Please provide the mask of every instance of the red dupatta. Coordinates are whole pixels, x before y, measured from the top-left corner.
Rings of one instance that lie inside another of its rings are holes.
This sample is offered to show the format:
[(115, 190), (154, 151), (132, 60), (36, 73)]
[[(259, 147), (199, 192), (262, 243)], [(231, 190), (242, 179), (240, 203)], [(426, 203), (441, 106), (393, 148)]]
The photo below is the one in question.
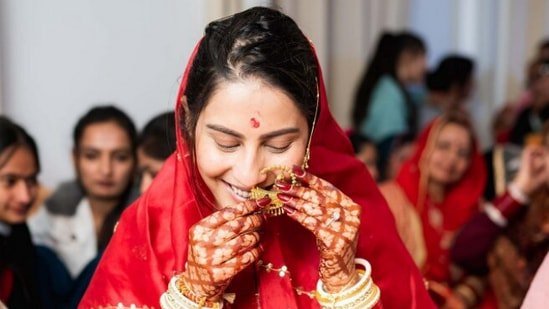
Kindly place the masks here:
[[(147, 192), (125, 211), (97, 269), (79, 308), (94, 308), (114, 306), (120, 303), (128, 307), (133, 304), (138, 308), (159, 308), (159, 298), (166, 290), (170, 277), (183, 271), (187, 256), (188, 230), (198, 221), (212, 211), (200, 204), (195, 192), (191, 172), (192, 164), (177, 121), (177, 151), (167, 161)], [(373, 279), (381, 290), (381, 297), (385, 308), (434, 308), (418, 271), (398, 236), (392, 216), (375, 183), (362, 163), (355, 159), (351, 144), (330, 113), (322, 75), (319, 68), (320, 111), (311, 144), (310, 172), (329, 181), (363, 207), (357, 257), (367, 258), (372, 265)], [(319, 257), (314, 235), (286, 216), (281, 216), (269, 219), (262, 241), (265, 252), (260, 258), (266, 263), (271, 263), (275, 269), (287, 265), (290, 275), (280, 277), (278, 272), (267, 272), (261, 267), (249, 267), (235, 277), (226, 293), (236, 292), (235, 304), (226, 304), (225, 308), (281, 308), (320, 308), (316, 300), (296, 292), (296, 288), (306, 291), (314, 291), (318, 276)], [(197, 46), (188, 63), (180, 89), (177, 102), (181, 102), (185, 90), (189, 69), (192, 65)], [(198, 187), (212, 197), (202, 181), (199, 180)], [(178, 104), (175, 111), (178, 116), (182, 105)]]
[[(444, 115), (431, 122), (419, 135), (414, 153), (402, 166), (397, 176), (396, 181), (403, 190), (409, 201), (417, 209), (422, 221), (423, 231), (427, 252), (427, 259), (423, 268), (424, 275), (428, 279), (444, 282), (450, 281), (450, 262), (448, 248), (440, 245), (444, 238), (452, 235), (479, 210), (480, 197), (484, 189), (486, 178), (485, 164), (474, 137), (472, 155), (470, 165), (460, 181), (447, 189), (443, 201), (435, 204), (431, 201), (427, 191), (427, 178), (426, 165), (432, 151), (436, 139), (441, 129), (446, 123)], [(429, 214), (430, 207), (436, 207), (440, 211), (442, 219), (442, 231), (433, 226)]]

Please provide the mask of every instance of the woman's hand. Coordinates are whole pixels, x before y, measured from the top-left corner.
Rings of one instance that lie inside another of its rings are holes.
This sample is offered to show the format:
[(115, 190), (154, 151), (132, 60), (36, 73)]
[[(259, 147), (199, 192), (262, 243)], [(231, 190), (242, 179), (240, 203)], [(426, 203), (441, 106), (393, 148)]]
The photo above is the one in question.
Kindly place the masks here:
[(320, 277), (328, 293), (334, 293), (351, 286), (359, 280), (354, 263), (360, 221), (361, 207), (331, 184), (294, 166), (293, 171), (303, 186), (293, 186), (284, 182), (275, 184), (281, 192), (278, 196), (285, 204), (284, 208), (288, 216), (301, 224), (316, 236), (321, 258), (320, 265)]
[(529, 195), (531, 194), (548, 181), (548, 174), (545, 157), (547, 156), (546, 150), (539, 146), (528, 146), (523, 151), (521, 157), (520, 168), (512, 183), (518, 190), (524, 194)]
[(182, 273), (184, 285), (198, 298), (206, 297), (208, 301), (219, 301), (224, 291), (233, 277), (249, 265), (256, 261), (262, 250), (259, 231), (265, 221), (264, 215), (256, 211), (260, 208), (264, 207), (270, 203), (270, 198), (264, 198), (257, 200), (247, 200), (233, 207), (226, 207), (201, 220), (190, 229), (189, 236), (189, 246), (186, 270)]

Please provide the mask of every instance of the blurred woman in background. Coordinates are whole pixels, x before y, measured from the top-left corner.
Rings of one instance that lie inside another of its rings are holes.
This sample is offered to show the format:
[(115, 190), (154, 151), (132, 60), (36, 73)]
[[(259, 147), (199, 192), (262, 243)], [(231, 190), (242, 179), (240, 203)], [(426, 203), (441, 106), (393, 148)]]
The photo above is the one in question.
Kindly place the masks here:
[(29, 231), (25, 222), (30, 208), (38, 193), (37, 176), (40, 170), (38, 151), (34, 140), (25, 130), (5, 117), (0, 115), (0, 308), (3, 302), (9, 308), (40, 308), (35, 275), (35, 255)]
[(380, 187), (395, 217), (399, 234), (428, 282), (435, 301), (442, 306), (455, 301), (454, 293), (461, 282), (471, 279), (451, 271), (452, 267), (449, 250), (456, 232), (478, 211), (482, 192), (486, 178), (483, 159), (479, 152), (476, 140), (468, 117), (464, 112), (454, 111), (437, 118), (420, 133), (413, 155), (402, 166), (395, 181), (383, 183)]
[[(396, 33), (385, 33), (381, 36), (376, 49), (358, 86), (355, 96), (352, 118), (354, 130), (375, 142), (379, 151), (378, 171), (384, 172), (388, 157), (392, 149), (393, 140), (398, 136), (408, 133), (416, 134), (417, 130), (417, 107), (406, 89), (408, 85), (419, 83), (423, 80), (426, 64), (426, 47), (421, 38), (409, 32)], [(380, 179), (385, 179), (383, 174)]]
[(111, 238), (115, 225), (122, 212), (137, 195), (132, 189), (132, 182), (135, 175), (136, 161), (136, 130), (132, 120), (122, 110), (110, 105), (93, 107), (77, 121), (73, 134), (74, 145), (72, 156), (77, 179), (61, 184), (46, 202), (28, 222), (35, 244), (40, 245), (41, 259), (51, 261), (43, 265), (41, 284), (45, 296), (51, 298), (51, 308), (74, 308), (85, 290), (101, 254)]

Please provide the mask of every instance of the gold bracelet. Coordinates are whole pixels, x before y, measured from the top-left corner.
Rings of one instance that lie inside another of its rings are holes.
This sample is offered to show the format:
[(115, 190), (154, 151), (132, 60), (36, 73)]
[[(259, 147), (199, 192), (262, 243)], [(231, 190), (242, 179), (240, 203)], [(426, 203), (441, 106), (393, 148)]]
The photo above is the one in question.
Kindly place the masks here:
[(167, 291), (161, 295), (160, 302), (161, 308), (166, 309), (219, 309), (223, 308), (223, 302), (206, 302), (205, 297), (201, 298), (198, 302), (183, 293), (180, 287), (185, 285), (177, 281), (182, 280), (180, 276), (176, 275), (170, 280)]
[[(342, 294), (330, 294), (324, 291), (320, 292), (317, 284), (316, 299), (321, 303), (331, 303), (341, 301), (355, 297), (358, 294), (363, 290), (367, 290), (371, 288), (372, 282), (371, 278), (364, 277), (364, 270), (358, 270), (360, 278), (358, 283), (353, 286), (344, 293), (340, 292)], [(322, 289), (324, 288), (320, 287)]]
[(346, 301), (335, 304), (321, 304), (321, 308), (332, 309), (368, 309), (372, 308), (379, 302), (380, 296), (380, 292), (378, 287), (374, 283), (373, 286), (368, 290), (354, 299), (350, 299)]

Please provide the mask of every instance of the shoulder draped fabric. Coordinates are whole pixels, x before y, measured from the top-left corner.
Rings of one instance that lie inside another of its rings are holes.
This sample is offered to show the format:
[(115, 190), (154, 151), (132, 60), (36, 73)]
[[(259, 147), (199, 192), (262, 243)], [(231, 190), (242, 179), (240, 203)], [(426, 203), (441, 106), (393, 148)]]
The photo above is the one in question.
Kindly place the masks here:
[[(416, 148), (413, 154), (402, 166), (396, 180), (404, 192), (411, 204), (415, 206), (421, 218), (427, 254), (427, 259), (423, 268), (424, 274), (427, 279), (445, 281), (449, 279), (450, 262), (448, 256), (448, 248), (441, 247), (442, 237), (442, 232), (433, 226), (430, 221), (427, 203), (428, 203), (426, 164), (434, 146), (435, 138), (444, 124), (444, 118), (439, 117), (430, 123), (421, 133), (417, 140)], [(486, 171), (483, 158), (479, 151), (476, 139), (473, 144), (473, 150), (470, 165), (460, 181), (447, 189), (443, 201), (437, 204), (437, 208), (441, 211), (442, 219), (442, 228), (445, 232), (452, 233), (456, 231), (479, 210), (479, 204), (486, 180)]]
[[(184, 270), (188, 247), (188, 230), (201, 218), (210, 214), (211, 210), (200, 204), (192, 182), (198, 181), (198, 187), (211, 198), (211, 194), (202, 181), (191, 177), (192, 163), (181, 133), (180, 122), (177, 118), (177, 152), (169, 158), (149, 189), (143, 196), (125, 211), (79, 308), (94, 308), (121, 303), (126, 306), (134, 304), (139, 308), (144, 306), (159, 308), (159, 298), (166, 290), (170, 278)], [(434, 308), (425, 289), (420, 274), (397, 235), (393, 219), (373, 180), (362, 163), (355, 159), (351, 144), (330, 113), (321, 73), (319, 69), (320, 111), (311, 146), (310, 172), (331, 182), (363, 207), (363, 214), (357, 256), (368, 259), (372, 265), (374, 280), (381, 289), (382, 300), (385, 308)], [(282, 278), (275, 272), (266, 272), (259, 267), (249, 267), (236, 276), (226, 292), (237, 293), (234, 305), (225, 304), (225, 308), (257, 308), (259, 302), (262, 308), (320, 308), (317, 302), (305, 295), (298, 295), (293, 288), (302, 287), (304, 291), (314, 290), (318, 277), (319, 256), (313, 235), (289, 218), (282, 216), (268, 220), (262, 243), (265, 251), (260, 258), (266, 263), (272, 263), (276, 269), (286, 264), (290, 272), (291, 282), (288, 275)], [(181, 100), (184, 95), (189, 69), (193, 63), (196, 47), (185, 72), (179, 93), (176, 110), (176, 117), (180, 116)], [(257, 301), (256, 290), (260, 294)]]

